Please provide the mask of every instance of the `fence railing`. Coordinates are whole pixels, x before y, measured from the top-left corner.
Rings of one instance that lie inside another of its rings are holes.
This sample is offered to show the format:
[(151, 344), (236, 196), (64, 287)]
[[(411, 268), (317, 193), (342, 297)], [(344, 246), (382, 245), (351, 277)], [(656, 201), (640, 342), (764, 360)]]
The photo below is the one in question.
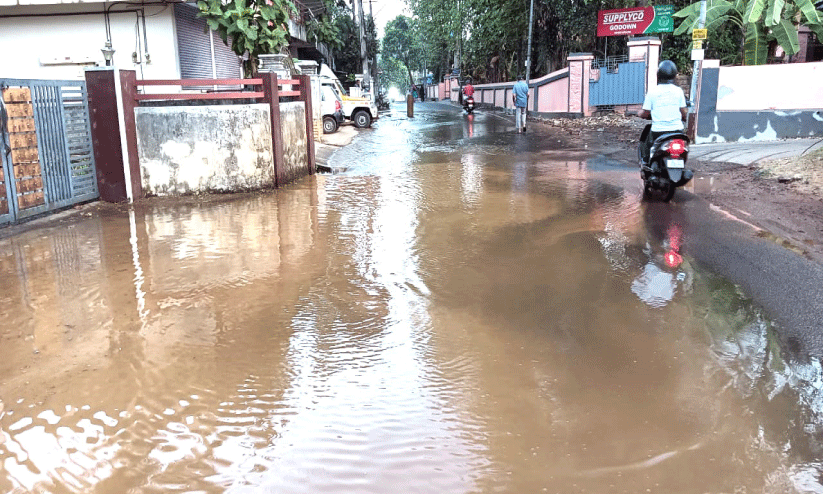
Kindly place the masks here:
[[(308, 170), (311, 175), (316, 171), (312, 114), (311, 88), (310, 76), (302, 75), (292, 79), (279, 79), (275, 73), (261, 73), (259, 78), (247, 79), (185, 79), (163, 80), (137, 80), (135, 71), (121, 71), (125, 124), (129, 163), (138, 164), (138, 158), (135, 116), (134, 110), (142, 102), (154, 102), (188, 100), (243, 100), (269, 104), (272, 135), (272, 148), (274, 156), (275, 183), (278, 187), (286, 183), (284, 160), (284, 146), (281, 124), (280, 102), (284, 98), (292, 98), (305, 103), (305, 121), (307, 142)], [(198, 86), (229, 87), (228, 91), (212, 90), (205, 92), (188, 92), (160, 93), (140, 92), (141, 88), (153, 87), (176, 86), (183, 88)], [(142, 197), (142, 184), (132, 179), (132, 193), (135, 198)], [(251, 88), (252, 90), (237, 90), (237, 86)], [(139, 177), (139, 166), (134, 170)]]

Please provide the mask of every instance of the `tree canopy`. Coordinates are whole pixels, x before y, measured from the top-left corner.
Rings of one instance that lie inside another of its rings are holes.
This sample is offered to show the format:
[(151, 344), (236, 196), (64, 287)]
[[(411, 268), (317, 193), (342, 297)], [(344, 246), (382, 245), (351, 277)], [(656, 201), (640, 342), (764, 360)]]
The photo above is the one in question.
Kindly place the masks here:
[[(534, 15), (532, 53), (527, 57), (530, 0), (406, 0), (417, 23), (417, 34), (423, 61), (438, 79), (456, 68), (478, 80), (493, 82), (512, 80), (525, 69), (525, 61), (530, 58), (532, 75), (539, 76), (566, 66), (566, 58), (570, 52), (593, 52), (597, 58), (626, 52), (626, 36), (600, 38), (596, 36), (598, 11), (652, 5), (651, 0), (576, 0), (572, 1), (534, 0)], [(764, 63), (767, 46), (779, 44), (790, 55), (798, 51), (797, 24), (806, 24), (823, 40), (823, 13), (815, 8), (814, 0), (707, 0), (710, 6), (707, 24), (711, 39), (706, 43), (707, 57), (722, 59), (723, 63)], [(670, 0), (682, 21), (676, 33), (660, 33), (663, 57), (674, 60), (682, 72), (690, 72), (691, 30), (695, 26), (700, 2), (692, 0)]]
[(385, 59), (392, 59), (403, 64), (408, 74), (408, 84), (415, 84), (412, 74), (412, 69), (422, 69), (421, 65), (422, 49), (417, 21), (408, 17), (402, 15), (397, 17), (386, 25), (384, 37), (382, 41), (382, 50)]

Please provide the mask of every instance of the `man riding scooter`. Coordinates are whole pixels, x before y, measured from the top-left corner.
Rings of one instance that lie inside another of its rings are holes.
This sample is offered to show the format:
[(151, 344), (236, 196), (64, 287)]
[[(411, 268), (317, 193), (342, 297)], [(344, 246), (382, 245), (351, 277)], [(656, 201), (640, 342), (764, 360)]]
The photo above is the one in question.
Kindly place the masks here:
[(671, 60), (665, 60), (659, 64), (657, 74), (658, 84), (646, 94), (642, 108), (638, 115), (641, 119), (652, 120), (651, 130), (647, 135), (643, 152), (643, 160), (647, 165), (649, 161), (649, 153), (652, 145), (659, 136), (674, 132), (682, 132), (684, 128), (683, 123), (687, 118), (687, 110), (685, 96), (683, 90), (674, 84), (677, 73), (676, 65)]
[(659, 64), (657, 73), (658, 84), (647, 93), (639, 117), (653, 121), (646, 127), (641, 135), (639, 148), (640, 174), (644, 184), (644, 198), (650, 198), (654, 192), (662, 193), (664, 202), (670, 201), (674, 195), (677, 187), (684, 185), (693, 178), (693, 171), (686, 168), (689, 150), (689, 137), (683, 133), (684, 128), (683, 123), (687, 117), (686, 99), (682, 89), (674, 84), (677, 71), (675, 64), (667, 59)]
[(472, 113), (474, 106), (474, 101), (473, 96), (474, 92), (474, 88), (471, 83), (471, 79), (469, 77), (466, 81), (466, 85), (463, 88), (461, 99), (461, 103), (463, 107), (468, 113)]

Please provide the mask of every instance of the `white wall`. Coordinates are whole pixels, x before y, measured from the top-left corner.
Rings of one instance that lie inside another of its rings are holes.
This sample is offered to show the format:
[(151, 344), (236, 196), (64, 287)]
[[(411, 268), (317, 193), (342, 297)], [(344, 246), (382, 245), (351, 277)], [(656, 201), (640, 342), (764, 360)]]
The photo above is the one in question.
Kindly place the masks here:
[[(101, 66), (105, 65), (101, 49), (105, 45), (106, 37), (102, 3), (69, 5), (50, 5), (19, 7), (0, 7), (0, 15), (26, 13), (64, 13), (97, 11), (86, 15), (0, 18), (0, 38), (4, 47), (0, 52), (0, 78), (83, 79), (83, 65), (76, 63), (53, 65), (43, 65), (40, 60), (57, 57), (70, 58), (72, 62), (96, 63)], [(115, 50), (114, 63), (118, 68), (137, 70), (137, 79), (178, 79), (180, 75), (172, 7), (146, 6), (145, 10), (149, 54), (151, 58), (151, 64), (132, 64), (132, 54), (135, 50), (135, 24), (137, 20), (135, 13), (111, 13), (112, 44)], [(140, 41), (142, 45), (142, 21), (140, 27)], [(1, 5), (9, 0), (0, 0)]]
[(782, 110), (816, 110), (823, 109), (823, 62), (746, 66), (721, 67), (719, 71), (719, 82), (717, 104), (717, 111), (759, 111)]

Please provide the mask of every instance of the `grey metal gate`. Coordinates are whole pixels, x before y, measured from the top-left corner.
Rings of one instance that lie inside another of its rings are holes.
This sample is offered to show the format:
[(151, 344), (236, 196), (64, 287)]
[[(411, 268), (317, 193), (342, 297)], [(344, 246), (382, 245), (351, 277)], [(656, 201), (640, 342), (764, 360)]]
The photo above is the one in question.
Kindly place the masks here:
[(591, 78), (589, 82), (589, 106), (608, 106), (634, 104), (639, 104), (643, 102), (646, 89), (646, 61), (631, 62), (611, 58), (606, 61), (596, 60), (592, 62), (591, 73)]
[(66, 81), (11, 79), (0, 79), (0, 162), (0, 224), (13, 221), (99, 197), (91, 135), (86, 85), (85, 81)]

